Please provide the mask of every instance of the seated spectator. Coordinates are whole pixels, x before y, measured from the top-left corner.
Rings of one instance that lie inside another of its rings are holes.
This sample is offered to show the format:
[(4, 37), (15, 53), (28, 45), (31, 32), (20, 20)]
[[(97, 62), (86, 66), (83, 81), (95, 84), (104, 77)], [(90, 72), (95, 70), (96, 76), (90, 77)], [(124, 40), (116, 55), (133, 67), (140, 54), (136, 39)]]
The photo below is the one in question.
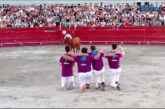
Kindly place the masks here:
[[(118, 2), (116, 6), (115, 6), (111, 4), (107, 5), (104, 5), (102, 1), (99, 5), (96, 2), (94, 6), (91, 2), (90, 4), (85, 3), (84, 6), (79, 5), (81, 4), (73, 5), (73, 4), (69, 6), (70, 5), (57, 4), (45, 5), (47, 4), (37, 6), (33, 5), (27, 5), (25, 6), (21, 5), (17, 7), (15, 6), (6, 5), (0, 6), (0, 22), (1, 28), (14, 27), (51, 27), (56, 26), (57, 28), (60, 24), (61, 21), (61, 26), (69, 27), (67, 26), (69, 25), (73, 27), (76, 25), (76, 27), (86, 27), (90, 26), (90, 28), (99, 27), (105, 27), (105, 26), (109, 27), (113, 25), (125, 25), (126, 27), (131, 26), (154, 26), (159, 25), (164, 26), (165, 24), (165, 15), (164, 11), (160, 12), (151, 10), (147, 11), (140, 11), (140, 9), (135, 2), (133, 5), (128, 4), (119, 4)], [(150, 7), (154, 7), (154, 3), (150, 5)], [(165, 6), (165, 3), (162, 3), (161, 6)], [(157, 3), (155, 6), (159, 7)], [(93, 22), (90, 25), (89, 22)]]
[(134, 25), (135, 26), (140, 26), (140, 22), (137, 20), (135, 20)]
[(69, 25), (69, 23), (67, 22), (63, 22), (63, 24), (62, 25), (66, 27), (70, 26)]
[(161, 13), (159, 18), (161, 23), (161, 25), (163, 25), (164, 27), (165, 23), (165, 14), (163, 13)]
[(2, 23), (2, 27), (1, 25), (2, 28), (7, 28), (7, 24), (4, 20)]

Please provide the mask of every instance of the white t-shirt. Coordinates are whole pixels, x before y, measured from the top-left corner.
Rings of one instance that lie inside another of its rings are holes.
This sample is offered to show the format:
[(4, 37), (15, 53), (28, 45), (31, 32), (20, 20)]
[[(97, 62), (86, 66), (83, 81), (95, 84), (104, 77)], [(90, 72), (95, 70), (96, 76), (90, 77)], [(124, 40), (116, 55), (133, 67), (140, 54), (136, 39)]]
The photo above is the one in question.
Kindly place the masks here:
[(159, 17), (160, 21), (165, 21), (165, 16), (161, 16)]
[(3, 21), (1, 17), (0, 18), (0, 22), (2, 22)]
[(48, 19), (47, 17), (47, 22), (52, 22), (52, 18), (50, 16)]
[(101, 27), (104, 27), (106, 24), (106, 22), (102, 21), (101, 23)]
[(152, 14), (149, 14), (149, 18), (153, 18), (154, 16), (153, 12)]
[(90, 14), (93, 15), (95, 14), (95, 11), (91, 11)]

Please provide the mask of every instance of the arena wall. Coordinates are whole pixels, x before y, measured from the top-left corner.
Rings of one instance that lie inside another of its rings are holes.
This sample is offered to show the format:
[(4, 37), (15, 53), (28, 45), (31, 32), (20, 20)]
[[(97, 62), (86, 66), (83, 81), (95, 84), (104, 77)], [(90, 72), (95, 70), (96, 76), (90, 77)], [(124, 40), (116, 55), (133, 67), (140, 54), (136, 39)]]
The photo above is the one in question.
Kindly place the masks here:
[(108, 27), (99, 27), (94, 29), (90, 29), (86, 27), (72, 28), (60, 28), (62, 29), (54, 27), (47, 28), (49, 27), (43, 28), (12, 28), (0, 29), (0, 47), (15, 46), (23, 46), (48, 45), (62, 45), (64, 44), (63, 39), (64, 41), (64, 34), (62, 34), (62, 31), (65, 30), (67, 34), (71, 34), (73, 38), (76, 37), (80, 37), (81, 41), (81, 44), (110, 44), (115, 42), (121, 44), (133, 44), (152, 45), (154, 44), (159, 45), (165, 45), (165, 27), (163, 26), (159, 27), (126, 27), (128, 28), (122, 27), (122, 29), (113, 30)]

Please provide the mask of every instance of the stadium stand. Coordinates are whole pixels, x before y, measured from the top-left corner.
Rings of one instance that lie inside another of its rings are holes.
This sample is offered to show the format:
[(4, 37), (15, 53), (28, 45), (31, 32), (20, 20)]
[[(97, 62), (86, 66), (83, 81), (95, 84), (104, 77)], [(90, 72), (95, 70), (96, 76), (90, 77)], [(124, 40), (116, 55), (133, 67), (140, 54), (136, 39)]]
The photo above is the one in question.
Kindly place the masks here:
[(72, 4), (72, 3), (76, 4), (81, 3), (79, 4), (84, 4), (85, 2), (88, 3), (98, 3), (103, 2), (105, 4), (113, 3), (112, 4), (122, 3), (126, 4), (127, 3), (132, 4), (134, 2), (141, 2), (143, 4), (146, 2), (154, 3), (155, 5), (156, 1), (158, 3), (164, 2), (164, 0), (0, 0), (0, 5), (7, 4), (15, 5), (24, 4), (24, 5), (27, 4), (35, 4), (37, 5), (46, 3), (47, 4), (55, 4), (53, 3), (62, 4), (60, 3), (65, 4)]

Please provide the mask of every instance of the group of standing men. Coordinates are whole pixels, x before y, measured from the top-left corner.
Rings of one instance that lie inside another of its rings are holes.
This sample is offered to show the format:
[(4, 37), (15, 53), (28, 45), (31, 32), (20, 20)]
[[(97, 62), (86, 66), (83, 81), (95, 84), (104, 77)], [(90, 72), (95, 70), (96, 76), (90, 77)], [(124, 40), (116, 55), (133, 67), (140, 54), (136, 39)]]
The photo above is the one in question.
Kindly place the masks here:
[[(95, 88), (97, 89), (101, 89), (103, 92), (105, 89), (105, 83), (104, 76), (105, 70), (103, 61), (103, 57), (107, 58), (109, 66), (109, 70), (110, 78), (109, 83), (110, 81), (110, 86), (115, 89), (120, 90), (119, 83), (119, 78), (121, 70), (120, 65), (120, 59), (125, 53), (125, 52), (121, 46), (116, 44), (112, 44), (112, 50), (108, 52), (104, 53), (102, 47), (99, 52), (96, 48), (97, 47), (93, 45), (90, 47), (91, 51), (92, 52), (88, 52), (88, 50), (85, 46), (81, 49), (81, 53), (73, 53), (71, 50), (70, 46), (65, 46), (65, 50), (66, 52), (65, 54), (61, 56), (60, 61), (62, 68), (62, 74), (61, 81), (61, 85), (64, 90), (69, 90), (73, 88), (74, 86), (73, 65), (74, 67), (75, 62), (77, 62), (78, 71), (78, 75), (79, 83), (80, 87), (79, 92), (84, 92), (85, 90), (90, 88), (90, 81), (93, 73), (95, 80)], [(92, 68), (91, 66), (92, 64)]]

